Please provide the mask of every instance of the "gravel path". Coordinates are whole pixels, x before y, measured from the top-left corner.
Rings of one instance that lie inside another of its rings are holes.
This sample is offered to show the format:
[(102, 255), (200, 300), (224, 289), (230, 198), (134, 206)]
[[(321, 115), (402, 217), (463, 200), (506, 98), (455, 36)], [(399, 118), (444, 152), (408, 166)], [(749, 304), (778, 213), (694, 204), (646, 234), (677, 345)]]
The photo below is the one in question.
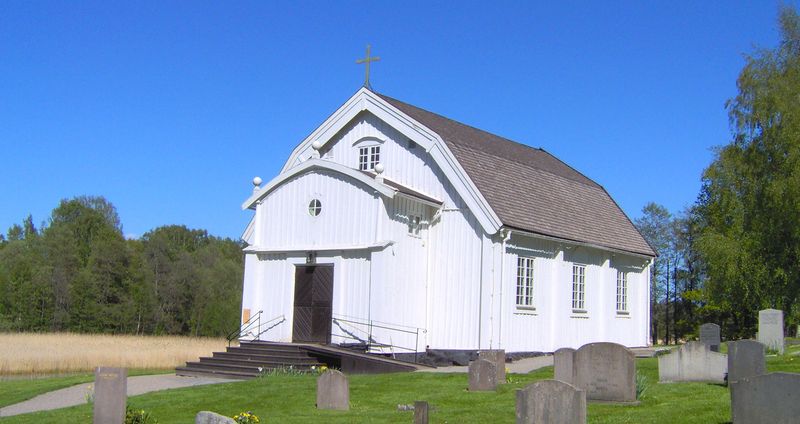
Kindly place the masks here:
[[(546, 355), (544, 356), (540, 356), (521, 359), (510, 363), (506, 363), (506, 366), (511, 373), (527, 373), (540, 368), (553, 365), (553, 355)], [(449, 367), (440, 367), (433, 369), (427, 369), (416, 371), (419, 372), (450, 373), (468, 373), (468, 366), (451, 366)]]
[[(86, 396), (92, 383), (84, 383), (78, 385), (42, 394), (23, 402), (0, 408), (0, 417), (4, 417), (33, 412), (63, 408), (86, 403)], [(168, 389), (222, 383), (242, 381), (217, 378), (189, 377), (179, 376), (172, 374), (160, 374), (128, 377), (127, 384), (127, 395), (131, 396)]]

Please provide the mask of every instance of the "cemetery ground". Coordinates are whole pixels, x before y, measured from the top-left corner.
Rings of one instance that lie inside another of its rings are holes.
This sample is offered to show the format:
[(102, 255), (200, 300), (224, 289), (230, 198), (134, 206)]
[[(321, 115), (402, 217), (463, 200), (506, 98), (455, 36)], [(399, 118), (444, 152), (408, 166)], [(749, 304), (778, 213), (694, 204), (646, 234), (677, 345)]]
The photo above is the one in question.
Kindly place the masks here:
[[(314, 405), (316, 396), (316, 374), (273, 373), (254, 380), (155, 392), (128, 398), (128, 406), (146, 410), (162, 424), (193, 422), (194, 415), (201, 410), (210, 410), (229, 416), (245, 411), (251, 411), (268, 423), (330, 422), (335, 423), (403, 423), (412, 421), (413, 412), (398, 410), (398, 405), (410, 405), (416, 400), (427, 400), (431, 406), (430, 419), (432, 423), (514, 422), (515, 391), (534, 381), (553, 377), (553, 367), (547, 367), (528, 374), (509, 374), (510, 383), (499, 386), (497, 392), (467, 392), (468, 374), (410, 373), (349, 376), (351, 411), (331, 411), (317, 410)], [(728, 388), (722, 385), (702, 383), (676, 383), (658, 384), (658, 358), (637, 359), (637, 371), (645, 380), (645, 389), (639, 406), (588, 403), (588, 423), (730, 423), (730, 397)], [(92, 406), (86, 404), (69, 408), (2, 418), (1, 423), (40, 423), (87, 422), (91, 420)], [(785, 355), (768, 355), (767, 371), (800, 372), (800, 345), (788, 346)], [(49, 390), (36, 386), (36, 380), (0, 381), (0, 405), (9, 404), (8, 388), (15, 384), (18, 392), (28, 383), (30, 393)], [(75, 382), (74, 377), (51, 378), (47, 385), (62, 382), (67, 386)], [(88, 373), (85, 381), (92, 381)]]

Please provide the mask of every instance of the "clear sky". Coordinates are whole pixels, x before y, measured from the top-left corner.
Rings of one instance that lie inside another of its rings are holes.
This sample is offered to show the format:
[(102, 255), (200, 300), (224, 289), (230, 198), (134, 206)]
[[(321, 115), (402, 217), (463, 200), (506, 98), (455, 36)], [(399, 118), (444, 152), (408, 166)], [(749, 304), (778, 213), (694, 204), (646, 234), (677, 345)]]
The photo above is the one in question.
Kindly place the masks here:
[(777, 2), (642, 2), (431, 2), (173, 2), (83, 2), (0, 1), (0, 233), (32, 213), (35, 223), (45, 221), (60, 199), (83, 195), (103, 195), (117, 207), (127, 236), (135, 237), (161, 225), (182, 224), (221, 236), (239, 238), (252, 213), (239, 208), (252, 190), (251, 179), (257, 175), (269, 182), (279, 171), (292, 149), (362, 85), (364, 69), (354, 61), (363, 56), (367, 42), (382, 60), (372, 67), (372, 87), (377, 91), (465, 123), (550, 152), (604, 186), (632, 219), (649, 200), (677, 212), (694, 201), (699, 191), (701, 171), (712, 161), (711, 147), (727, 143), (731, 137), (724, 102), (736, 94), (736, 78), (744, 63), (744, 54), (777, 44)]

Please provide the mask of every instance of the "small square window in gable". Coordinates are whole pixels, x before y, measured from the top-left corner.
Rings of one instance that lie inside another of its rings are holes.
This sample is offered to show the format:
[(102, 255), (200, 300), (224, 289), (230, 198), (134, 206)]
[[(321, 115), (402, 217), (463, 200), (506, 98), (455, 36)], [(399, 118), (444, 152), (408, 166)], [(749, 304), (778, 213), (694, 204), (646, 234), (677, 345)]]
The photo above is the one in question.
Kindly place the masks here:
[(374, 146), (367, 146), (359, 148), (359, 170), (373, 170), (378, 163), (380, 163), (381, 153), (381, 146), (376, 145)]

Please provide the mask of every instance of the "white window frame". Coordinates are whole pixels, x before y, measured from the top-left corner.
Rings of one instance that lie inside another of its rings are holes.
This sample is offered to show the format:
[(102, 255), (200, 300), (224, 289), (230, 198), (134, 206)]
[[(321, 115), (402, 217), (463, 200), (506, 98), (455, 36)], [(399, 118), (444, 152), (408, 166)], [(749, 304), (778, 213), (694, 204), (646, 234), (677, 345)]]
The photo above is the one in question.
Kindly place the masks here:
[(624, 315), (629, 314), (628, 293), (628, 277), (627, 273), (621, 270), (617, 270), (616, 300), (616, 310), (618, 314)]
[(535, 261), (533, 257), (518, 256), (517, 261), (516, 300), (516, 306), (518, 309), (535, 310), (535, 305), (534, 286), (535, 278), (534, 267)]
[(413, 214), (408, 217), (409, 220), (408, 225), (408, 235), (419, 238), (420, 237), (420, 231), (422, 224), (422, 219), (420, 215), (413, 215)]
[(308, 207), (308, 213), (311, 217), (315, 218), (319, 216), (321, 213), (322, 207), (321, 202), (319, 199), (315, 198), (309, 202)]
[(358, 169), (364, 171), (369, 171), (374, 170), (375, 165), (380, 164), (381, 145), (369, 145), (360, 147), (359, 146), (358, 155)]
[(583, 264), (573, 263), (572, 268), (572, 311), (578, 313), (586, 313), (585, 296), (585, 289), (586, 265)]

